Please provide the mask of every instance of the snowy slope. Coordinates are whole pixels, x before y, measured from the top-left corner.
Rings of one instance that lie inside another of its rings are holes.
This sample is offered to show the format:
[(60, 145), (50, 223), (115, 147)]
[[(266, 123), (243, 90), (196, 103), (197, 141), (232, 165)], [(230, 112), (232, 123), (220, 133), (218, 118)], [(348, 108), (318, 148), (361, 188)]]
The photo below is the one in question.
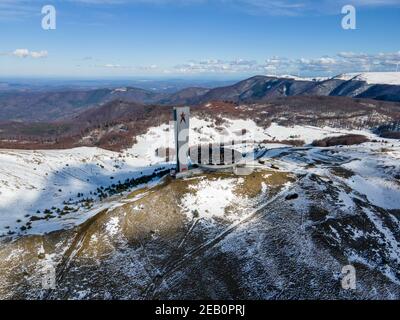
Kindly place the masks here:
[[(241, 176), (233, 172), (200, 173), (188, 178), (167, 181), (155, 188), (139, 190), (133, 197), (120, 196), (96, 202), (91, 209), (81, 208), (76, 212), (49, 220), (34, 221), (27, 233), (45, 234), (2, 242), (0, 254), (0, 298), (63, 299), (186, 299), (204, 298), (210, 291), (215, 299), (400, 299), (400, 245), (398, 212), (400, 208), (400, 141), (380, 139), (376, 142), (370, 142), (359, 145), (322, 148), (306, 146), (296, 148), (281, 144), (257, 144), (259, 159), (249, 161), (247, 168), (254, 168), (251, 174)], [(21, 224), (15, 221), (39, 207), (58, 206), (62, 200), (79, 192), (87, 193), (100, 185), (110, 185), (111, 181), (143, 175), (157, 167), (165, 165), (165, 160), (156, 157), (154, 149), (174, 144), (169, 125), (162, 125), (137, 138), (137, 144), (120, 154), (95, 148), (83, 148), (59, 151), (20, 151), (4, 150), (0, 152), (1, 228), (7, 224), (17, 232)], [(348, 132), (340, 129), (304, 127), (285, 128), (275, 124), (264, 130), (250, 120), (228, 120), (216, 127), (211, 121), (192, 119), (192, 144), (210, 140), (216, 142), (223, 138), (239, 139), (245, 127), (258, 140), (285, 139), (292, 136), (309, 141)], [(357, 291), (341, 290), (340, 282), (342, 266), (353, 263), (357, 271)], [(42, 275), (47, 264), (57, 270), (57, 289), (48, 291), (42, 289)], [(48, 235), (43, 233), (73, 226), (80, 226)], [(87, 224), (80, 223), (95, 215)], [(95, 214), (106, 208), (106, 214)], [(193, 273), (197, 278), (193, 287)]]
[[(1, 199), (0, 206), (0, 234), (9, 231), (18, 231), (19, 227), (27, 219), (27, 215), (33, 216), (37, 213), (43, 214), (44, 210), (53, 208), (51, 207), (62, 208), (66, 202), (73, 203), (78, 198), (93, 197), (90, 193), (95, 191), (99, 186), (108, 186), (119, 181), (124, 181), (128, 178), (136, 177), (142, 174), (151, 174), (157, 166), (150, 166), (149, 162), (142, 158), (137, 158), (128, 152), (120, 154), (96, 148), (78, 148), (70, 150), (40, 151), (0, 150), (0, 195)], [(32, 223), (42, 231), (50, 231), (73, 224), (82, 222), (86, 217), (81, 214), (87, 210), (80, 208), (77, 212), (71, 213), (62, 218), (50, 221), (40, 221)], [(37, 228), (32, 228), (31, 232), (37, 232)], [(78, 197), (78, 193), (83, 194)]]
[[(290, 152), (290, 148), (271, 149), (264, 155), (263, 159), (267, 161), (273, 158), (280, 158), (276, 162), (277, 166), (290, 172), (295, 172), (301, 174), (306, 174), (313, 173), (319, 176), (327, 176), (333, 178), (329, 171), (331, 166), (324, 165), (330, 163), (339, 163), (340, 167), (346, 170), (349, 176), (345, 176), (338, 178), (334, 178), (340, 180), (354, 193), (353, 196), (367, 199), (373, 205), (386, 209), (400, 209), (400, 141), (391, 140), (389, 145), (387, 141), (372, 143), (365, 143), (361, 145), (351, 146), (340, 146), (325, 148), (300, 148), (295, 152), (291, 151), (289, 155), (285, 156), (280, 155)], [(345, 201), (347, 196), (343, 194), (342, 199), (349, 209), (352, 205), (352, 202)], [(320, 165), (314, 165), (317, 161)], [(313, 164), (312, 168), (309, 164)]]
[[(322, 139), (328, 136), (338, 136), (351, 133), (358, 134), (362, 134), (368, 136), (374, 136), (368, 130), (351, 130), (339, 129), (328, 127), (296, 126), (290, 127), (286, 127), (273, 123), (266, 129), (260, 127), (252, 120), (239, 120), (223, 119), (226, 121), (219, 128), (213, 127), (211, 122), (205, 120), (194, 118), (191, 123), (191, 130), (192, 130), (190, 143), (193, 145), (201, 143), (210, 142), (228, 141), (232, 139), (239, 140), (252, 140), (256, 142), (260, 142), (264, 140), (284, 140), (299, 139), (304, 140), (307, 144), (317, 139)], [(242, 130), (245, 130), (244, 135)]]
[[(389, 208), (400, 208), (400, 185), (395, 183), (400, 169), (400, 143), (395, 141), (388, 143), (380, 141), (356, 146), (323, 148), (280, 146), (265, 153), (260, 161), (254, 161), (255, 170), (251, 175), (239, 176), (232, 173), (201, 173), (185, 179), (171, 180), (150, 192), (144, 191), (136, 193), (138, 198), (127, 203), (126, 199), (120, 200), (121, 205), (70, 231), (61, 231), (50, 236), (26, 237), (4, 243), (0, 255), (0, 297), (9, 299), (17, 297), (55, 299), (189, 299), (204, 298), (211, 292), (214, 299), (400, 299), (400, 245), (398, 212)], [(340, 285), (343, 265), (353, 264), (357, 273), (357, 290), (342, 290)], [(57, 270), (57, 289), (49, 291), (41, 289), (42, 267), (46, 262)], [(374, 194), (382, 185), (383, 180), (389, 182), (381, 195)], [(388, 190), (397, 198), (384, 198)], [(374, 189), (365, 186), (365, 181), (379, 187)]]
[[(280, 78), (291, 79), (298, 81), (311, 81), (320, 82), (330, 79), (327, 77), (305, 77), (290, 75), (281, 75), (277, 76)], [(270, 75), (272, 77), (276, 77), (271, 75)]]
[(335, 79), (349, 81), (349, 80), (364, 81), (370, 84), (381, 84), (396, 85), (400, 85), (400, 72), (366, 72), (364, 73), (350, 73), (342, 74), (334, 78)]
[[(158, 168), (168, 168), (173, 166), (172, 162), (166, 163), (167, 159), (156, 156), (156, 149), (166, 147), (174, 148), (172, 124), (164, 124), (150, 128), (146, 134), (137, 137), (137, 143), (129, 149), (119, 153), (96, 148), (80, 148), (69, 150), (26, 151), (16, 150), (0, 150), (0, 236), (11, 232), (18, 233), (23, 226), (35, 216), (42, 216), (46, 209), (61, 209), (66, 205), (74, 208), (68, 214), (45, 220), (31, 221), (29, 230), (22, 230), (26, 233), (42, 233), (78, 224), (105, 207), (113, 204), (108, 200), (99, 202), (93, 193), (101, 186), (106, 187), (130, 179), (144, 175), (150, 175)], [(273, 124), (267, 129), (260, 128), (251, 120), (235, 120), (227, 119), (218, 127), (210, 120), (192, 118), (191, 123), (190, 145), (214, 142), (213, 143), (245, 140), (258, 143), (264, 140), (279, 140), (302, 139), (308, 144), (315, 139), (351, 133), (358, 133), (373, 136), (370, 132), (298, 126), (290, 128)], [(84, 198), (92, 198), (94, 202), (85, 207)], [(238, 146), (239, 151), (246, 151)], [(275, 149), (282, 145), (272, 146)]]

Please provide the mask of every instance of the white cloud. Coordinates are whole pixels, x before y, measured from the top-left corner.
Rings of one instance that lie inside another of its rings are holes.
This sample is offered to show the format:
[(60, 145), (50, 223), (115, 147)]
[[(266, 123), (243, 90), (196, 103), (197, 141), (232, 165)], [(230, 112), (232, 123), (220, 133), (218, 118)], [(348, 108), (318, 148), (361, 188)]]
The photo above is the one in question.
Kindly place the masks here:
[(254, 60), (238, 59), (234, 60), (226, 61), (218, 59), (206, 59), (197, 61), (193, 60), (183, 64), (176, 65), (173, 69), (179, 73), (191, 74), (192, 73), (242, 73), (263, 72), (264, 69), (263, 66), (258, 63)]
[(44, 50), (40, 51), (31, 51), (27, 49), (16, 49), (10, 54), (13, 56), (20, 58), (26, 58), (30, 57), (36, 59), (40, 58), (44, 58), (48, 56), (48, 52)]
[(33, 58), (44, 58), (48, 56), (48, 52), (46, 51), (41, 51), (37, 52), (34, 51), (30, 52), (30, 56)]
[(122, 68), (122, 66), (118, 64), (106, 64), (102, 67), (109, 68)]
[(141, 66), (134, 68), (135, 70), (140, 71), (154, 71), (159, 69), (159, 67), (155, 64), (147, 66)]
[(197, 61), (193, 60), (183, 64), (176, 65), (170, 72), (189, 74), (221, 74), (226, 73), (249, 74), (261, 73), (262, 74), (296, 74), (300, 72), (314, 74), (327, 74), (332, 73), (337, 74), (347, 72), (370, 71), (395, 71), (398, 64), (400, 64), (400, 52), (371, 54), (347, 52), (341, 52), (334, 56), (325, 56), (317, 58), (308, 58), (290, 59), (283, 57), (272, 57), (268, 58), (262, 63), (253, 60), (237, 59), (239, 60), (228, 61), (217, 59), (208, 59)]
[(29, 50), (27, 49), (16, 49), (12, 54), (17, 57), (24, 58), (28, 57), (29, 55)]

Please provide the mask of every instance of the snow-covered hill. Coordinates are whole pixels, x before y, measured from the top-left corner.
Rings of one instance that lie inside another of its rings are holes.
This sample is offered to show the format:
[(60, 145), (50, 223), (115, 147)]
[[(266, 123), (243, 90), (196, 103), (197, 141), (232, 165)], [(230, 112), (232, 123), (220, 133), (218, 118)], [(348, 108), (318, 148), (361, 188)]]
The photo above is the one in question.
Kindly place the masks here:
[(348, 73), (339, 75), (333, 78), (335, 79), (349, 81), (349, 80), (362, 81), (366, 82), (368, 84), (381, 84), (396, 85), (400, 85), (400, 72), (366, 72), (362, 73)]
[[(168, 163), (165, 158), (157, 156), (156, 150), (168, 147), (174, 149), (173, 129), (168, 123), (159, 126), (150, 128), (146, 134), (137, 137), (135, 145), (121, 153), (86, 147), (67, 150), (28, 151), (20, 150), (0, 150), (0, 235), (15, 234), (34, 234), (47, 232), (73, 226), (82, 222), (105, 208), (114, 204), (107, 195), (116, 195), (134, 189), (142, 181), (130, 181), (146, 175), (153, 180), (159, 176), (151, 176), (162, 170), (167, 170), (173, 166), (172, 157)], [(238, 120), (226, 119), (218, 126), (211, 120), (192, 118), (191, 123), (191, 145), (207, 143), (229, 142), (253, 141), (257, 144), (264, 141), (277, 142), (284, 140), (303, 140), (307, 144), (317, 139), (351, 133), (363, 134), (374, 138), (371, 132), (305, 126), (283, 127), (274, 123), (266, 129), (258, 126), (251, 120)], [(271, 148), (281, 146), (281, 144), (272, 144)]]
[(329, 77), (305, 77), (292, 75), (288, 74), (289, 75), (283, 74), (285, 75), (266, 75), (269, 77), (276, 77), (280, 79), (292, 79), (298, 81), (308, 81), (321, 82), (329, 79)]
[[(115, 199), (113, 206), (71, 230), (62, 230), (48, 235), (25, 237), (3, 243), (0, 252), (0, 298), (59, 299), (332, 299), (400, 299), (400, 238), (399, 234), (400, 184), (400, 143), (395, 141), (380, 141), (351, 146), (321, 148), (266, 145), (267, 150), (258, 150), (262, 157), (247, 164), (254, 169), (250, 175), (241, 176), (230, 172), (199, 173), (189, 178), (176, 180), (168, 179), (152, 188), (137, 190), (129, 196)], [(350, 264), (356, 268), (356, 290), (343, 290), (341, 286), (342, 267)], [(42, 279), (52, 267), (57, 276), (56, 289), (47, 291), (42, 288)], [(298, 128), (297, 132), (306, 136), (318, 129)], [(212, 129), (198, 122), (197, 130), (204, 130), (204, 136)], [(285, 135), (277, 125), (271, 133)], [(321, 129), (319, 137), (328, 133)], [(153, 138), (159, 129), (154, 128)]]

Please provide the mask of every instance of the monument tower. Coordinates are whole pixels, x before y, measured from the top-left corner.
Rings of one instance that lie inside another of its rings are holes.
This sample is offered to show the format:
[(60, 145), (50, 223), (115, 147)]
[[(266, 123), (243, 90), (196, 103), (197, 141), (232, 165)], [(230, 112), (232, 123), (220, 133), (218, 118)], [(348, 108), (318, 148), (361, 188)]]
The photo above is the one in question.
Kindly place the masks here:
[(189, 131), (190, 107), (176, 107), (173, 111), (174, 118), (175, 132), (175, 145), (177, 164), (176, 173), (182, 173), (188, 171), (189, 165), (189, 160), (188, 156), (189, 152)]

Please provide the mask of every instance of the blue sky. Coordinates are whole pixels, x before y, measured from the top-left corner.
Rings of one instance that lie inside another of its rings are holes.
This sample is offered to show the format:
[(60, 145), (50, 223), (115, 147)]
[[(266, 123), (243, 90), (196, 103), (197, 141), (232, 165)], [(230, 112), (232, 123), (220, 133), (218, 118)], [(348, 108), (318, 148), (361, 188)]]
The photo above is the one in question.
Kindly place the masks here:
[[(340, 0), (336, 1), (286, 0), (71, 0), (47, 1), (35, 0), (0, 0), (0, 77), (65, 77), (88, 78), (121, 77), (161, 77), (236, 78), (258, 74), (293, 74), (303, 76), (324, 76), (353, 71), (395, 71), (400, 60), (400, 0)], [(354, 5), (357, 11), (357, 30), (344, 30), (341, 26), (341, 8), (348, 3)], [(41, 29), (42, 5), (54, 5), (57, 12), (57, 30), (45, 30)]]

